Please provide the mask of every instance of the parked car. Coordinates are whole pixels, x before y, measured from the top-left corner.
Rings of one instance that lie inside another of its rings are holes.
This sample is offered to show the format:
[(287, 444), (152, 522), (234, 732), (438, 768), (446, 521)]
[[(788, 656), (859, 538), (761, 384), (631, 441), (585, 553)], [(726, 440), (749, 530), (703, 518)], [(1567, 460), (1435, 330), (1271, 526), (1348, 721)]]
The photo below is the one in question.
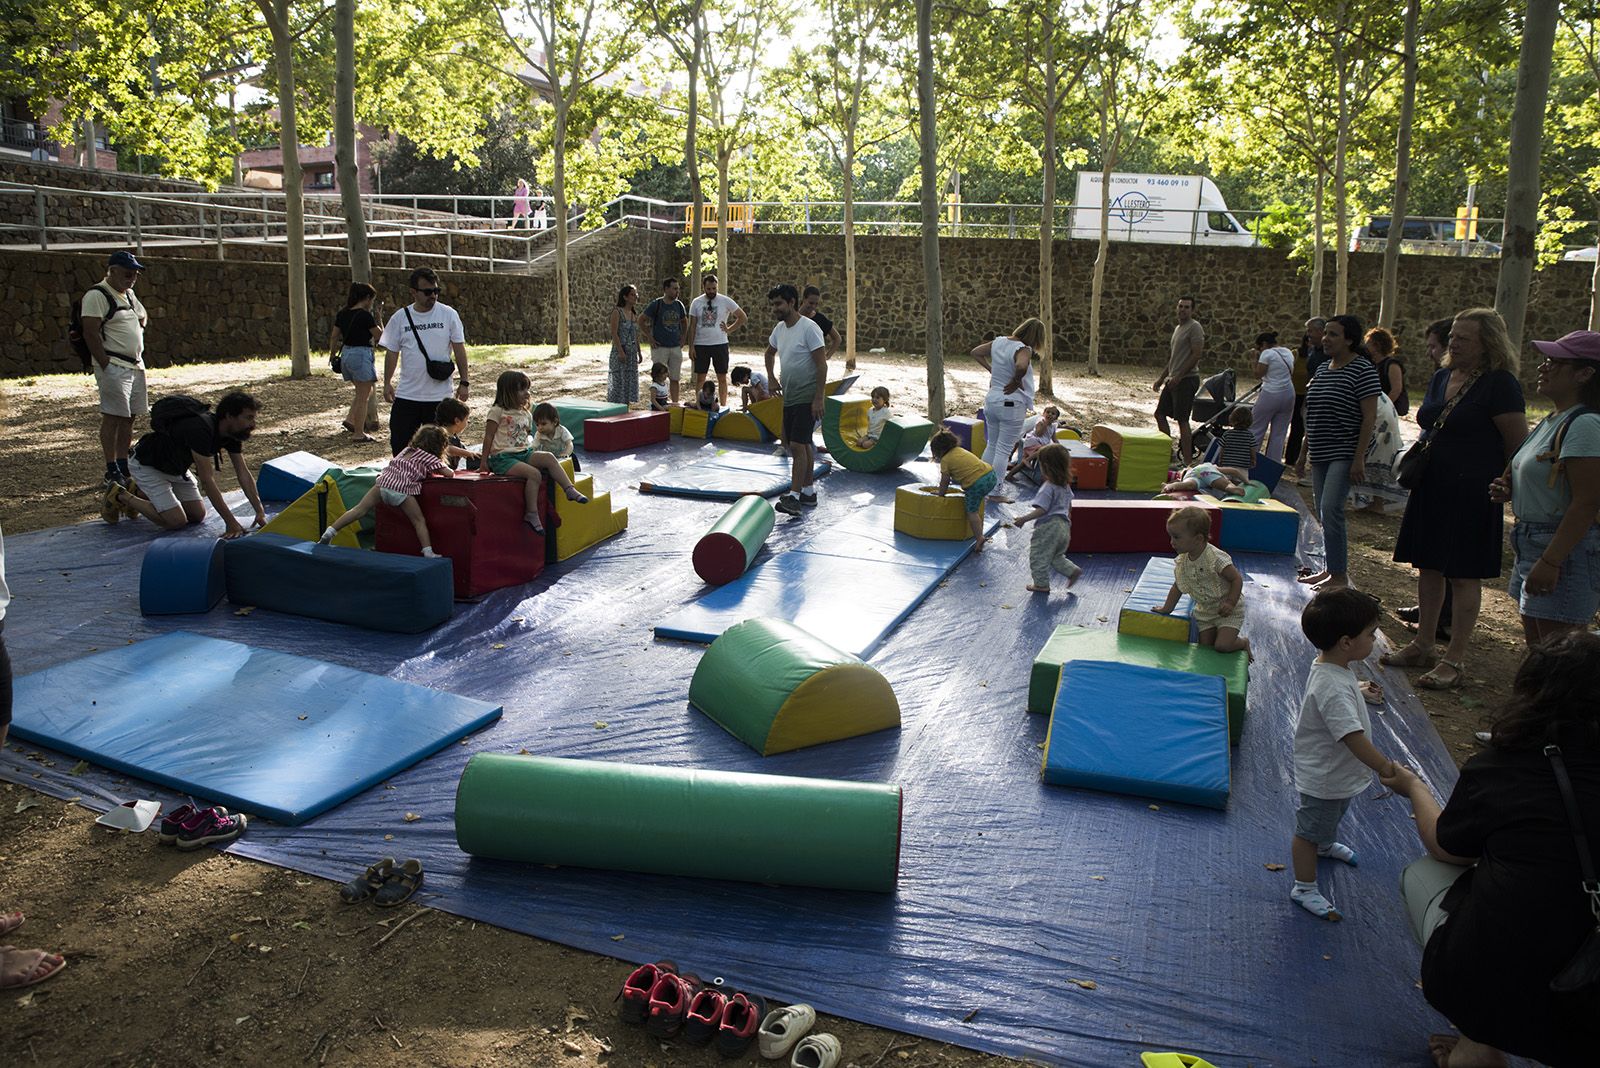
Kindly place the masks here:
[(1597, 257), (1597, 250), (1595, 246), (1589, 246), (1588, 247), (1567, 251), (1562, 258), (1564, 260), (1577, 261), (1595, 261)]

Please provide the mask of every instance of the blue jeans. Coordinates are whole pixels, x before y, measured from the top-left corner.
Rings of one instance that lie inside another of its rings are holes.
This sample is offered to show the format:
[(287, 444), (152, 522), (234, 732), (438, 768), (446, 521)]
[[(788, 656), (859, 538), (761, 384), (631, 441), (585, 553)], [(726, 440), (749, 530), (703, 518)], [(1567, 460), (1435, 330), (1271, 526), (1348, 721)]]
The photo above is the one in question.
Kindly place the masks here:
[(1351, 485), (1350, 478), (1351, 459), (1320, 463), (1313, 461), (1311, 465), (1314, 497), (1319, 519), (1322, 525), (1325, 548), (1325, 568), (1329, 573), (1342, 574), (1348, 572), (1348, 559), (1345, 508)]

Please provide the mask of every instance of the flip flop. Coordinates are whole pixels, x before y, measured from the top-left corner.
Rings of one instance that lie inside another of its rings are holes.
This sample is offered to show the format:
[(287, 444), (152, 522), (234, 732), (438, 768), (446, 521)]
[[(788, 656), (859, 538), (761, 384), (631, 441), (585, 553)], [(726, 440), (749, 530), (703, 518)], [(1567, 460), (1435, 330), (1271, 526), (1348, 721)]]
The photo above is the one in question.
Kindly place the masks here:
[(0, 914), (0, 937), (4, 937), (22, 926), (25, 921), (25, 915), (20, 911), (15, 911), (8, 913)]
[(31, 986), (49, 979), (65, 968), (67, 963), (65, 957), (40, 950), (22, 950), (12, 946), (0, 946), (0, 989), (11, 990)]
[(396, 865), (393, 857), (385, 857), (372, 865), (368, 866), (363, 874), (342, 885), (339, 890), (340, 897), (347, 904), (359, 903), (377, 894), (384, 886)]
[(395, 907), (410, 899), (421, 886), (423, 882), (424, 874), (421, 862), (414, 858), (408, 858), (401, 864), (391, 870), (380, 889), (375, 893), (374, 904), (381, 908)]

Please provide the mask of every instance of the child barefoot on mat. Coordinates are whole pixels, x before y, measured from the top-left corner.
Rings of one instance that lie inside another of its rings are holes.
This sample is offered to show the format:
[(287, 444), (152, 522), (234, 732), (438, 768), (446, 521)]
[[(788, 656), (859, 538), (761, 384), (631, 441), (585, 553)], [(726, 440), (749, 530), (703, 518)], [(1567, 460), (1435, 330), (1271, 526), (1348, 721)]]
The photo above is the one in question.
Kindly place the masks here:
[[(527, 375), (516, 371), (505, 371), (497, 379), (495, 403), (487, 410), (483, 451), (488, 469), (495, 474), (525, 480), (525, 521), (537, 534), (545, 533), (538, 515), (538, 494), (543, 472), (561, 485), (569, 500), (586, 504), (587, 498), (576, 490), (555, 456), (549, 452), (536, 450), (530, 439), (530, 426), (535, 414), (530, 410), (531, 388)], [(554, 414), (555, 408), (541, 403), (540, 412), (547, 408)]]
[(716, 383), (708, 379), (687, 406), (710, 413), (715, 413), (719, 411), (718, 392)]
[(1185, 494), (1206, 493), (1219, 498), (1230, 496), (1242, 496), (1244, 492), (1244, 483), (1247, 479), (1232, 469), (1224, 470), (1213, 464), (1204, 462), (1183, 470), (1181, 479), (1163, 485), (1162, 494)]
[(1244, 616), (1242, 601), (1243, 579), (1228, 554), (1208, 542), (1210, 519), (1202, 508), (1191, 506), (1175, 510), (1166, 523), (1172, 547), (1178, 554), (1175, 561), (1175, 580), (1164, 603), (1154, 611), (1168, 615), (1175, 609), (1181, 593), (1189, 595), (1194, 601), (1194, 616), (1199, 628), (1199, 645), (1214, 646), (1219, 652), (1250, 651), (1250, 642), (1239, 634)]
[(385, 503), (401, 509), (413, 527), (424, 557), (436, 557), (431, 545), (431, 537), (418, 500), (422, 478), (433, 476), (449, 477), (454, 473), (443, 458), (449, 448), (449, 437), (443, 428), (434, 424), (425, 424), (417, 429), (408, 445), (380, 473), (374, 485), (353, 508), (346, 511), (323, 531), (319, 544), (329, 544), (339, 531), (358, 521), (374, 509), (380, 498)]
[(1034, 472), (1033, 464), (1036, 456), (1042, 448), (1054, 442), (1060, 415), (1059, 409), (1052, 405), (1045, 407), (1039, 418), (1029, 432), (1020, 441), (1020, 457), (1008, 466), (1006, 477), (1008, 481), (1013, 480), (1018, 473)]
[(879, 386), (873, 389), (870, 394), (872, 406), (868, 414), (868, 428), (863, 435), (858, 436), (854, 444), (859, 449), (868, 450), (874, 447), (881, 435), (883, 427), (893, 413), (889, 407), (891, 396), (887, 387)]
[(958, 440), (949, 430), (940, 430), (930, 439), (930, 447), (933, 458), (940, 463), (941, 477), (938, 493), (945, 496), (952, 482), (963, 488), (965, 510), (974, 538), (974, 552), (982, 552), (986, 541), (982, 523), (982, 511), (985, 499), (999, 484), (993, 468), (976, 455), (958, 445)]
[(1071, 534), (1070, 510), (1072, 501), (1070, 452), (1060, 444), (1050, 443), (1037, 450), (1036, 457), (1042, 480), (1031, 510), (1013, 521), (1013, 525), (1019, 528), (1032, 519), (1036, 522), (1028, 554), (1033, 582), (1026, 587), (1030, 592), (1050, 593), (1050, 573), (1052, 569), (1066, 576), (1068, 589), (1072, 586), (1083, 570), (1066, 556)]
[(1318, 592), (1303, 611), (1301, 621), (1303, 633), (1321, 652), (1312, 665), (1301, 707), (1294, 723), (1293, 760), (1295, 785), (1298, 795), (1292, 851), (1294, 879), (1291, 901), (1320, 918), (1336, 922), (1342, 916), (1334, 904), (1321, 892), (1317, 882), (1317, 860), (1323, 856), (1354, 866), (1356, 853), (1336, 839), (1338, 827), (1351, 800), (1369, 787), (1373, 773), (1394, 778), (1396, 765), (1373, 746), (1362, 687), (1350, 665), (1371, 655), (1379, 618), (1379, 603), (1368, 594), (1349, 588)]

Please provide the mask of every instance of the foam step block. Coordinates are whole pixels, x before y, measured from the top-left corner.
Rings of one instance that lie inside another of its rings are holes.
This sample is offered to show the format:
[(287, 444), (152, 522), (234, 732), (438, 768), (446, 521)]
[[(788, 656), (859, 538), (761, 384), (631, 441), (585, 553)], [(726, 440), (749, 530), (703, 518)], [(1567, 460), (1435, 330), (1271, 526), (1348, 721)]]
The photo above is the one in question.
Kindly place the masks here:
[(212, 537), (187, 537), (175, 536), (155, 540), (149, 543), (142, 561), (140, 579), (140, 611), (145, 615), (207, 613), (221, 601), (225, 593), (224, 548), (227, 543)]
[(627, 508), (613, 509), (609, 492), (597, 492), (591, 476), (575, 477), (570, 458), (562, 461), (562, 466), (579, 491), (590, 499), (582, 504), (568, 500), (560, 487), (550, 486), (551, 492), (543, 496), (554, 498), (554, 508), (557, 519), (553, 532), (556, 561), (565, 560), (606, 539), (620, 534), (629, 525)]
[(229, 602), (372, 629), (418, 634), (448, 620), (453, 609), (454, 595), (451, 561), (446, 558), (429, 559), (305, 542), (266, 532), (231, 541), (224, 555), (226, 589)]
[(1079, 787), (1225, 809), (1230, 790), (1230, 759), (1224, 679), (1106, 661), (1076, 660), (1063, 665), (1045, 744), (1041, 776), (1046, 784)]
[(1154, 609), (1165, 602), (1175, 579), (1175, 559), (1170, 556), (1153, 556), (1146, 564), (1120, 610), (1117, 629), (1120, 633), (1178, 642), (1190, 642), (1193, 629), (1193, 600), (1186, 594), (1182, 594), (1172, 614), (1157, 613)]
[(668, 406), (669, 426), (670, 433), (674, 435), (680, 435), (682, 432), (682, 426), (683, 414), (685, 410), (681, 405), (673, 404)]
[(1109, 482), (1110, 462), (1106, 457), (1075, 437), (1064, 439), (1058, 437), (1058, 441), (1067, 449), (1071, 460), (1072, 480), (1074, 487), (1080, 490), (1099, 490), (1108, 488)]
[(706, 439), (710, 437), (711, 431), (711, 424), (714, 418), (713, 414), (700, 409), (690, 408), (684, 408), (682, 414), (679, 432), (682, 436), (697, 439)]
[(689, 702), (733, 735), (764, 756), (901, 726), (899, 705), (887, 679), (873, 667), (782, 619), (752, 619), (729, 628), (712, 643), (697, 665), (689, 690)]
[[(943, 540), (963, 540), (972, 538), (972, 530), (965, 508), (963, 492), (955, 489), (941, 496), (936, 485), (911, 485), (897, 487), (895, 496), (894, 519), (894, 530), (920, 538)], [(981, 524), (985, 506), (981, 504), (979, 512)]]
[(1228, 552), (1260, 552), (1292, 555), (1296, 552), (1299, 532), (1299, 512), (1292, 506), (1272, 498), (1265, 498), (1253, 504), (1238, 500), (1220, 500), (1214, 496), (1201, 494), (1196, 499), (1215, 503), (1221, 510), (1221, 528), (1218, 545)]
[[(376, 467), (335, 468), (329, 468), (310, 490), (277, 513), (262, 529), (269, 532), (304, 540), (316, 541), (332, 522), (359, 503), (374, 484), (381, 470)], [(376, 521), (376, 509), (355, 523), (345, 527), (336, 534), (333, 544), (354, 548), (373, 548)]]
[(1053, 707), (1063, 664), (1076, 660), (1102, 660), (1221, 677), (1226, 687), (1229, 736), (1231, 744), (1238, 744), (1246, 714), (1250, 659), (1244, 651), (1222, 653), (1210, 647), (1155, 639), (1113, 631), (1105, 627), (1058, 626), (1033, 662), (1028, 693), (1027, 711), (1046, 715)]
[(1131, 492), (1158, 492), (1166, 482), (1172, 453), (1171, 437), (1154, 429), (1100, 423), (1091, 428), (1089, 444), (1111, 460), (1111, 487), (1120, 491)]
[(719, 412), (711, 426), (711, 438), (756, 443), (767, 440), (766, 430), (762, 423), (746, 411), (730, 410)]
[(952, 416), (944, 419), (941, 424), (942, 428), (952, 432), (962, 447), (981, 457), (986, 445), (986, 424), (979, 418)]
[(1214, 502), (1202, 500), (1190, 501), (1124, 500), (1080, 497), (1074, 500), (1072, 507), (1072, 552), (1128, 552), (1170, 554), (1172, 550), (1165, 523), (1174, 511), (1191, 503), (1207, 511), (1211, 519), (1210, 541), (1218, 543), (1221, 530), (1221, 509)]
[(574, 397), (558, 397), (549, 402), (556, 407), (560, 424), (572, 434), (576, 448), (585, 447), (584, 421), (592, 418), (624, 414), (629, 410), (627, 405)]
[(619, 451), (667, 441), (670, 436), (670, 418), (667, 412), (635, 411), (617, 415), (588, 418), (584, 423), (584, 448), (590, 452), (606, 452)]
[(868, 449), (857, 448), (855, 442), (868, 430), (871, 401), (867, 399), (847, 400), (831, 396), (826, 399), (822, 428), (824, 440), (833, 459), (849, 470), (864, 472), (877, 472), (896, 468), (920, 455), (932, 434), (934, 426), (927, 420), (912, 414), (893, 415), (884, 424), (876, 442)]
[[(528, 582), (539, 576), (547, 561), (547, 537), (534, 532), (524, 521), (526, 502), (523, 480), (479, 472), (462, 472), (451, 478), (425, 478), (419, 500), (435, 553), (452, 561), (455, 597), (466, 601), (495, 590)], [(382, 554), (418, 555), (421, 550), (413, 527), (400, 509), (379, 502), (376, 547)], [(559, 521), (551, 509), (550, 494), (542, 491), (539, 498), (541, 521), (547, 532)]]
[(256, 474), (257, 491), (264, 501), (294, 501), (310, 491), (326, 471), (337, 466), (331, 462), (310, 452), (299, 451), (278, 457), (263, 463)]

